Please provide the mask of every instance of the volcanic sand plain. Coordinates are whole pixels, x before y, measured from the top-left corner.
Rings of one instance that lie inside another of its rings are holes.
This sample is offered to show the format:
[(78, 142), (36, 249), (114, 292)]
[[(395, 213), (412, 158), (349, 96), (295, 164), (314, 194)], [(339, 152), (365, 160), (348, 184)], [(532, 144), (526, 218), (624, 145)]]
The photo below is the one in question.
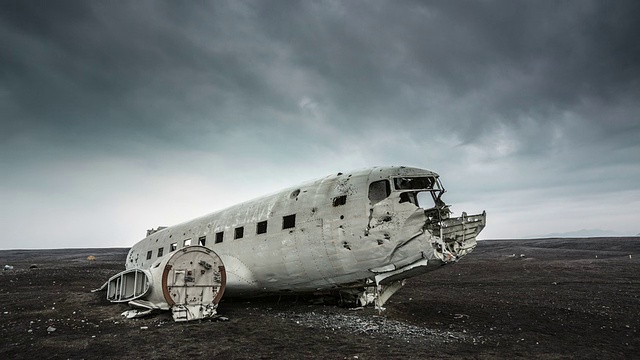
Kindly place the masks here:
[(386, 311), (380, 312), (373, 308), (353, 309), (318, 303), (318, 297), (278, 296), (247, 299), (223, 299), (218, 309), (221, 319), (180, 323), (172, 322), (169, 312), (138, 319), (123, 319), (121, 313), (130, 308), (125, 304), (110, 304), (103, 293), (91, 293), (110, 277), (122, 270), (128, 248), (31, 250), (0, 250), (0, 265), (13, 265), (13, 270), (0, 271), (0, 359), (54, 358), (69, 359), (111, 358), (156, 359), (193, 357), (243, 359), (288, 358), (374, 359), (383, 358), (544, 358), (638, 358), (640, 346), (640, 237), (615, 238), (496, 240), (481, 241), (473, 252), (456, 263), (406, 281), (406, 285), (385, 304)]

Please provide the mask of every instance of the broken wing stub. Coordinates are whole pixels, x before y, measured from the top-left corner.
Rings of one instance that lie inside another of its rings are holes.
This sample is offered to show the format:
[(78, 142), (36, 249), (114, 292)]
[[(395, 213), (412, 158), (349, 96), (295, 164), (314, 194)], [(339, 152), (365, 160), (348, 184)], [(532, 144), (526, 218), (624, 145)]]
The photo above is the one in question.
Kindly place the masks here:
[(215, 317), (217, 307), (226, 287), (226, 274), (224, 266), (219, 256), (212, 250), (202, 246), (187, 246), (164, 256), (153, 263), (149, 269), (132, 269), (126, 270), (110, 278), (99, 290), (107, 289), (107, 299), (112, 302), (127, 302), (133, 306), (145, 309), (141, 310), (133, 309), (122, 314), (128, 318), (143, 316), (154, 310), (172, 310), (174, 321), (187, 321)]

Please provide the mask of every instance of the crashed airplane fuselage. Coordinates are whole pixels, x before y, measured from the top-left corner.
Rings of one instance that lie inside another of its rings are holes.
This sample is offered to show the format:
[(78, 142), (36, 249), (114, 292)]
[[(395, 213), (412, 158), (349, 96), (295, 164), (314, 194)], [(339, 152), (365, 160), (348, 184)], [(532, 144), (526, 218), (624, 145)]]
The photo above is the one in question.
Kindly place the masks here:
[[(225, 297), (267, 294), (333, 291), (352, 296), (359, 305), (374, 304), (380, 308), (391, 295), (403, 285), (404, 279), (424, 273), (460, 259), (476, 247), (476, 236), (485, 227), (486, 213), (451, 218), (449, 207), (441, 200), (444, 190), (437, 174), (431, 171), (407, 167), (378, 167), (350, 173), (339, 173), (251, 201), (209, 214), (175, 226), (148, 231), (147, 236), (131, 248), (126, 260), (126, 270), (110, 279), (105, 285), (109, 299), (148, 308), (173, 309), (175, 320), (187, 320), (212, 316), (223, 292)], [(181, 254), (182, 259), (167, 260)]]

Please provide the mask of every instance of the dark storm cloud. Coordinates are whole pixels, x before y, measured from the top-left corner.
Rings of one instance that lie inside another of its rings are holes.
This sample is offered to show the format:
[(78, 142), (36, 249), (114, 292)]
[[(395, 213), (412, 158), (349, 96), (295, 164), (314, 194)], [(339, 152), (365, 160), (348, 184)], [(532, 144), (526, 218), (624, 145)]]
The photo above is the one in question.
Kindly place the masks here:
[[(139, 125), (152, 125), (151, 117), (154, 111), (163, 110), (163, 101), (172, 97), (173, 90), (170, 83), (163, 83), (154, 90), (155, 97), (143, 104), (131, 103), (137, 92), (144, 92), (146, 87), (153, 84), (162, 70), (173, 66), (190, 67), (195, 65), (187, 55), (181, 59), (172, 54), (188, 53), (192, 54), (199, 49), (185, 49), (176, 35), (154, 23), (146, 25), (142, 14), (129, 13), (126, 8), (120, 8), (119, 14), (100, 13), (96, 3), (75, 2), (69, 3), (35, 2), (26, 11), (21, 4), (13, 4), (16, 10), (7, 9), (1, 13), (10, 20), (5, 23), (4, 35), (7, 55), (3, 64), (3, 82), (9, 89), (10, 98), (6, 99), (21, 117), (12, 119), (18, 128), (32, 126), (50, 126), (80, 132), (69, 136), (85, 135), (89, 132), (98, 134), (111, 129), (133, 131), (142, 131)], [(143, 110), (134, 105), (145, 105)], [(161, 42), (163, 47), (155, 46)]]
[[(365, 122), (386, 122), (394, 118), (410, 123), (437, 124), (460, 133), (464, 141), (474, 141), (479, 133), (494, 131), (490, 125), (499, 121), (518, 128), (522, 115), (541, 122), (553, 121), (560, 112), (579, 108), (584, 101), (613, 102), (620, 96), (637, 96), (640, 53), (634, 37), (639, 31), (637, 3), (571, 2), (466, 2), (284, 2), (192, 3), (188, 6), (154, 2), (136, 2), (114, 5), (96, 2), (3, 2), (4, 54), (2, 64), (5, 105), (14, 110), (9, 129), (23, 129), (27, 125), (75, 127), (83, 134), (118, 131), (142, 135), (152, 132), (164, 140), (175, 139), (186, 123), (196, 134), (213, 124), (224, 130), (233, 122), (258, 123), (275, 120), (266, 111), (232, 110), (239, 107), (259, 109), (298, 116), (297, 102), (286, 89), (296, 72), (304, 76), (300, 88), (329, 110), (330, 120), (342, 123), (347, 118), (355, 129)], [(454, 110), (475, 93), (484, 93), (477, 104), (465, 105), (476, 116)], [(461, 103), (440, 104), (442, 98), (459, 98)], [(627, 129), (624, 123), (616, 128)]]
[[(584, 101), (611, 103), (621, 96), (635, 96), (638, 92), (640, 46), (635, 38), (640, 26), (636, 19), (640, 13), (638, 4), (591, 2), (436, 2), (368, 3), (348, 2), (335, 5), (338, 9), (315, 3), (296, 6), (268, 7), (260, 18), (273, 37), (290, 45), (299, 65), (318, 73), (331, 87), (327, 94), (338, 108), (367, 118), (406, 116), (411, 120), (430, 120), (430, 112), (437, 104), (430, 106), (430, 99), (441, 93), (463, 100), (471, 94), (478, 92), (487, 93), (482, 104), (476, 104), (476, 119), (469, 119), (470, 113), (458, 115), (451, 110), (452, 118), (440, 120), (454, 123), (453, 129), (462, 129), (465, 140), (470, 140), (489, 121), (500, 121), (517, 127), (521, 116), (533, 117), (538, 121), (553, 121), (557, 114), (580, 107)], [(418, 99), (407, 98), (405, 89), (410, 89)]]
[[(0, 10), (0, 166), (7, 169), (0, 190), (14, 198), (19, 189), (35, 199), (54, 193), (89, 197), (95, 187), (134, 193), (147, 172), (170, 178), (175, 172), (214, 177), (221, 173), (250, 174), (255, 167), (272, 175), (298, 168), (318, 176), (330, 171), (382, 164), (413, 164), (456, 175), (449, 182), (453, 200), (485, 196), (488, 205), (508, 192), (513, 203), (496, 205), (505, 213), (525, 202), (553, 197), (573, 204), (596, 187), (620, 192), (637, 190), (640, 126), (640, 41), (640, 3), (633, 1), (455, 1), (191, 1), (186, 3), (153, 1), (110, 2), (98, 1), (1, 1)], [(52, 209), (61, 199), (47, 198)]]
[[(242, 98), (260, 103), (260, 80), (242, 67), (242, 61), (232, 52), (219, 52), (194, 38), (186, 38), (184, 32), (192, 16), (182, 16), (171, 9), (149, 3), (130, 3), (111, 8), (100, 3), (55, 3), (37, 2), (24, 9), (22, 4), (3, 4), (11, 9), (2, 12), (10, 21), (3, 22), (4, 52), (2, 70), (5, 95), (3, 100), (12, 115), (8, 120), (9, 131), (4, 136), (27, 130), (52, 132), (68, 140), (85, 136), (98, 141), (110, 136), (128, 137), (140, 140), (182, 141), (182, 137), (199, 133), (208, 120), (212, 120), (220, 131), (226, 123), (237, 119), (218, 117), (209, 109), (235, 100), (235, 94), (242, 93)], [(215, 42), (221, 36), (204, 21), (202, 29)], [(194, 93), (204, 89), (204, 94)]]

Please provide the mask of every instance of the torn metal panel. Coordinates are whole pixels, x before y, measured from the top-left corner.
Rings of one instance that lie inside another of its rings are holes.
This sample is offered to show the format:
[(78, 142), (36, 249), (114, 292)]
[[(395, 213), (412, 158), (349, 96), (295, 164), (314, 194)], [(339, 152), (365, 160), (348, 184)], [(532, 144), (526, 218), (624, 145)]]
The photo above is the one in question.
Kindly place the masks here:
[(427, 226), (434, 231), (440, 231), (440, 235), (434, 245), (437, 255), (442, 261), (447, 262), (456, 261), (473, 250), (477, 244), (476, 237), (484, 228), (486, 224), (486, 213), (479, 214), (468, 216), (464, 211), (461, 217), (443, 220), (438, 223), (430, 222)]
[(151, 274), (148, 270), (134, 269), (130, 269), (122, 272), (114, 276), (107, 281), (103, 287), (107, 286), (107, 299), (112, 302), (128, 302), (144, 296), (150, 291), (150, 284)]
[(404, 279), (382, 284), (380, 284), (373, 286), (366, 287), (363, 291), (358, 294), (358, 301), (360, 306), (366, 306), (372, 304), (374, 304), (376, 308), (381, 311), (385, 309), (383, 306), (392, 295), (403, 287), (405, 283)]
[[(200, 246), (188, 246), (170, 253), (159, 259), (148, 269), (134, 269), (126, 270), (110, 278), (99, 290), (106, 288), (108, 300), (114, 302), (128, 302), (130, 305), (151, 310), (172, 310), (174, 321), (182, 321), (209, 318), (215, 315), (217, 306), (224, 292), (226, 284), (226, 274), (224, 266), (219, 256), (210, 249)], [(125, 316), (130, 317), (144, 315), (150, 312), (144, 310), (129, 312)]]

